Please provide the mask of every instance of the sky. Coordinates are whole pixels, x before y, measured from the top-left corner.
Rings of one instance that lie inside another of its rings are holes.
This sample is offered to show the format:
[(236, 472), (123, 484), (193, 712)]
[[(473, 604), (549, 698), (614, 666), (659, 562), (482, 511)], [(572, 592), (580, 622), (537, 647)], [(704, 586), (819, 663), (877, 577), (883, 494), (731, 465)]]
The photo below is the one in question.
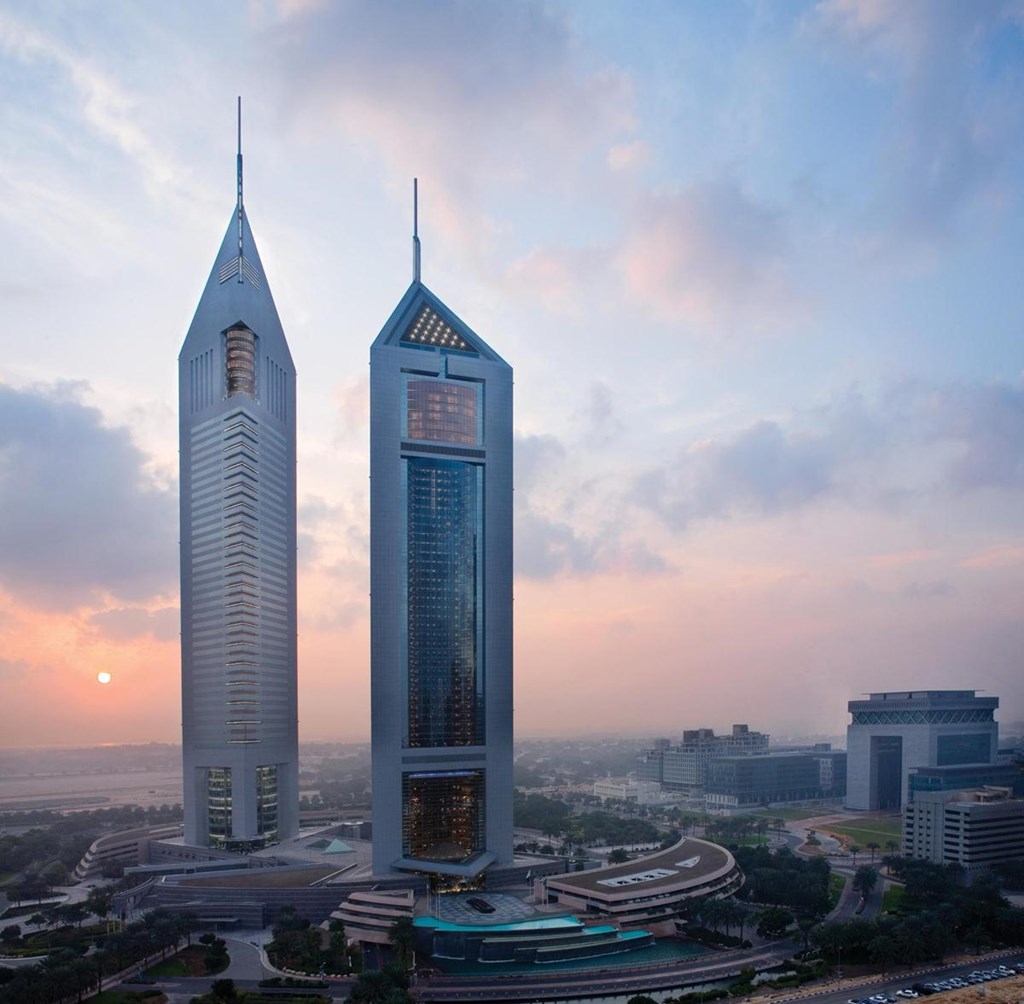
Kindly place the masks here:
[(1024, 3), (999, 0), (783, 0), (721, 2), (262, 0), (240, 3), (0, 0), (0, 746), (177, 740), (180, 729), (176, 358), (235, 204), (236, 95), (242, 95), (246, 209), (298, 370), (300, 738), (362, 740), (368, 736), (368, 348), (411, 280), (412, 177), (419, 177), (423, 282), (515, 367), (515, 711), (518, 736), (615, 733), (657, 737), (742, 721), (776, 736), (843, 733), (849, 700), (877, 690), (975, 688), (1000, 697), (1002, 723), (1024, 720), (1024, 205)]

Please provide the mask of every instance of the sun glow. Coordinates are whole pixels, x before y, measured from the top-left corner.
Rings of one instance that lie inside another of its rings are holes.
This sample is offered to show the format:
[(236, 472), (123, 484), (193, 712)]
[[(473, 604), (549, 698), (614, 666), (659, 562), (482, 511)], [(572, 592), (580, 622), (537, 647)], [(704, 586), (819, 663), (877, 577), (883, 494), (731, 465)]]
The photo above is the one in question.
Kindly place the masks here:
[(97, 674), (97, 679), (99, 683), (104, 684), (108, 684), (111, 682), (112, 678), (111, 674), (106, 671), (102, 671)]

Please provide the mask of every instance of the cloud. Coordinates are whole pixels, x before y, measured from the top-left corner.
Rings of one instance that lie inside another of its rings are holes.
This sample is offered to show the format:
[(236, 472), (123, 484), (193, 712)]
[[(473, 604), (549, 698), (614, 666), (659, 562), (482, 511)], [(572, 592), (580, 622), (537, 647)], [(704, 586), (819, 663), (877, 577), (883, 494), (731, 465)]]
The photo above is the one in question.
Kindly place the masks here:
[(266, 31), (269, 66), (276, 66), (286, 89), (284, 116), (301, 124), (332, 122), (377, 149), (387, 168), (405, 183), (413, 173), (430, 179), (431, 223), (467, 247), (477, 247), (495, 233), (481, 209), (480, 192), (487, 184), (562, 179), (566, 185), (574, 167), (586, 151), (633, 127), (627, 80), (610, 70), (582, 67), (568, 25), (546, 5), (535, 2), (483, 5), (466, 0), (445, 0), (427, 5), (410, 0), (383, 4), (365, 0), (298, 8)]
[(588, 389), (588, 396), (582, 414), (586, 424), (586, 440), (590, 446), (605, 446), (623, 430), (624, 426), (616, 413), (613, 391), (607, 383), (599, 380), (592, 383)]
[(875, 84), (892, 83), (894, 97), (889, 108), (877, 193), (881, 217), (896, 221), (898, 232), (928, 242), (942, 237), (969, 211), (986, 200), (1001, 201), (1000, 190), (1009, 175), (1011, 159), (1021, 132), (1022, 78), (1008, 65), (1001, 68), (996, 46), (989, 45), (1002, 31), (1016, 36), (1015, 45), (1019, 52), (1021, 25), (1010, 4), (983, 0), (965, 4), (956, 0), (823, 0), (805, 22), (813, 35), (858, 61)]
[(15, 597), (49, 607), (76, 605), (103, 595), (138, 601), (175, 587), (177, 576), (177, 515), (175, 494), (151, 483), (145, 469), (148, 458), (135, 446), (127, 429), (106, 427), (99, 411), (80, 402), (86, 387), (66, 384), (19, 389), (0, 384), (0, 580)]
[(511, 295), (520, 298), (528, 297), (537, 301), (550, 312), (575, 318), (584, 318), (587, 302), (600, 294), (608, 276), (608, 254), (606, 250), (594, 247), (579, 248), (547, 246), (535, 248), (511, 263), (505, 274), (504, 281)]
[(932, 386), (908, 381), (888, 388), (872, 400), (855, 390), (821, 407), (779, 419), (758, 421), (730, 435), (684, 445), (673, 457), (671, 464), (642, 471), (633, 481), (632, 500), (679, 530), (695, 519), (772, 514), (795, 510), (828, 500), (884, 509), (916, 497), (950, 497), (984, 489), (1017, 492), (1024, 487), (1024, 464), (1019, 445), (1024, 439), (1024, 388), (1005, 384), (988, 384)]
[(634, 497), (643, 507), (650, 508), (671, 525), (683, 527), (693, 519), (736, 512), (773, 513), (804, 505), (828, 491), (832, 484), (834, 462), (822, 437), (793, 435), (774, 422), (762, 421), (744, 430), (730, 440), (703, 442), (683, 452), (674, 467), (650, 470), (636, 479)]
[(118, 608), (94, 613), (88, 619), (88, 623), (99, 630), (107, 638), (120, 641), (136, 639), (149, 635), (158, 641), (173, 641), (178, 638), (180, 627), (180, 611), (178, 606), (160, 608), (152, 610), (139, 607)]
[(521, 497), (525, 496), (541, 482), (562, 469), (566, 455), (566, 448), (556, 436), (549, 434), (530, 434), (516, 433), (514, 443), (515, 482), (517, 495)]
[[(71, 92), (78, 101), (83, 121), (94, 134), (112, 145), (138, 169), (151, 193), (163, 202), (171, 198), (187, 209), (195, 202), (195, 186), (190, 169), (171, 155), (157, 132), (151, 132), (142, 127), (143, 116), (137, 113), (137, 100), (91, 60), (57, 38), (5, 12), (0, 12), (0, 47), (15, 55), (23, 65), (44, 64), (57, 69), (71, 86)], [(59, 192), (39, 193), (54, 199), (59, 198)]]
[(798, 318), (805, 309), (792, 284), (786, 260), (788, 238), (782, 214), (750, 198), (732, 179), (725, 178), (694, 185), (681, 192), (647, 194), (637, 202), (626, 229), (617, 263), (628, 292), (637, 304), (663, 320), (706, 326), (717, 323), (761, 332)]
[(609, 150), (607, 159), (609, 167), (614, 171), (625, 171), (636, 170), (648, 166), (652, 159), (652, 154), (649, 144), (642, 140), (637, 139), (629, 143), (613, 145)]
[(515, 568), (517, 574), (528, 578), (547, 579), (561, 574), (584, 575), (592, 573), (602, 567), (596, 544), (576, 534), (568, 524), (528, 510), (517, 515), (515, 523)]
[(0, 679), (5, 679), (9, 680), (18, 679), (26, 679), (31, 680), (36, 674), (36, 667), (31, 666), (26, 662), (19, 660), (14, 661), (6, 659), (0, 658)]
[(645, 544), (627, 535), (624, 523), (611, 511), (619, 502), (611, 499), (611, 508), (602, 512), (595, 526), (593, 519), (578, 518), (579, 499), (592, 500), (599, 492), (598, 485), (581, 481), (570, 459), (588, 446), (600, 445), (593, 430), (605, 430), (616, 423), (610, 400), (602, 384), (594, 384), (584, 415), (588, 422), (583, 444), (569, 446), (551, 434), (533, 435), (517, 433), (515, 441), (515, 570), (517, 575), (529, 579), (549, 579), (562, 576), (580, 577), (603, 574), (613, 570), (661, 572), (667, 567), (664, 560), (649, 550)]
[(979, 386), (964, 385), (947, 388), (929, 397), (927, 402), (928, 416), (934, 423), (933, 435), (937, 438), (947, 438), (956, 444), (959, 452), (949, 466), (948, 477), (952, 485), (965, 491), (983, 487), (1006, 488), (1024, 487), (1024, 388), (1001, 384)]

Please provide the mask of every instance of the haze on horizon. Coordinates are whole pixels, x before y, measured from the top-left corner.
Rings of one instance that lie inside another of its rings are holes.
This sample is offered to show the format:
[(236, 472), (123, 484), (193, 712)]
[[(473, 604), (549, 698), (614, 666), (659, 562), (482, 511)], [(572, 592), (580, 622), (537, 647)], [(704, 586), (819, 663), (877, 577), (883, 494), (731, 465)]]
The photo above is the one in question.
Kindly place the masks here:
[(70, 5), (7, 0), (0, 7), (0, 254), (0, 678), (4, 747), (179, 740), (176, 357), (234, 205), (235, 94), (243, 94), (246, 209), (298, 370), (300, 738), (362, 740), (369, 734), (367, 350), (410, 281), (411, 178), (419, 176), (424, 280), (514, 366), (516, 381), (516, 729), (522, 735), (677, 735), (683, 728), (744, 722), (772, 734), (843, 734), (848, 699), (873, 690), (973, 687), (1001, 697), (1000, 722), (1024, 720), (1024, 381), (1020, 255), (1024, 240), (1024, 10), (1001, 0), (796, 0), (788, 4), (649, 3), (640, 19), (627, 4), (581, 0), (505, 4), (287, 0), (148, 6), (119, 1)]

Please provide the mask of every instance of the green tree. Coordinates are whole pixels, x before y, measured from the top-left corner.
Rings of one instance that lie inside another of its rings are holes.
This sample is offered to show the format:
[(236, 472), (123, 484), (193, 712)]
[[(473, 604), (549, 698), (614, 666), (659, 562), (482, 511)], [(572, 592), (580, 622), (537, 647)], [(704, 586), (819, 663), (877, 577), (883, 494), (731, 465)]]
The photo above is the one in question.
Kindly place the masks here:
[(398, 916), (390, 925), (388, 931), (389, 940), (396, 953), (399, 962), (403, 968), (408, 968), (412, 960), (415, 940), (415, 926), (411, 916)]
[(85, 907), (88, 911), (101, 919), (105, 919), (110, 914), (113, 903), (113, 894), (109, 889), (103, 888), (94, 888), (89, 893), (85, 901)]
[(877, 885), (879, 877), (878, 871), (870, 865), (861, 865), (855, 872), (852, 882), (853, 889), (860, 894), (862, 898), (866, 898), (874, 890)]
[(236, 988), (233, 980), (229, 978), (222, 978), (212, 982), (210, 990), (211, 995), (216, 1001), (231, 1002), (238, 1000)]
[(608, 860), (609, 864), (616, 864), (623, 863), (630, 860), (629, 853), (623, 848), (617, 847), (612, 849), (608, 856)]
[(756, 930), (760, 937), (771, 940), (777, 939), (784, 936), (788, 928), (795, 920), (794, 915), (788, 910), (782, 907), (772, 906), (761, 912), (759, 916)]

